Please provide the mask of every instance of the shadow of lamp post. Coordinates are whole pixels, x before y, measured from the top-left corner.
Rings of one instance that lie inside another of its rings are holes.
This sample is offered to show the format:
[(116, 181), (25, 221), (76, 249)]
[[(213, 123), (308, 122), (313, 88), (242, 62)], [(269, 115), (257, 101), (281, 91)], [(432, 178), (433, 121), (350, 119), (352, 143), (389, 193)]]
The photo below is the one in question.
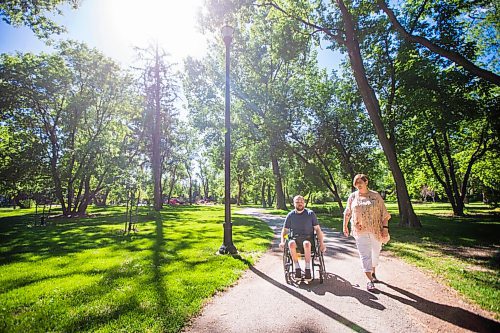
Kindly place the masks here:
[(233, 27), (226, 25), (221, 28), (222, 37), (226, 47), (225, 56), (226, 73), (225, 82), (225, 159), (224, 163), (225, 177), (225, 196), (224, 194), (225, 208), (224, 236), (223, 243), (219, 249), (219, 254), (236, 254), (237, 250), (232, 241), (232, 231), (230, 193), (230, 147), (231, 145), (230, 136), (230, 80), (229, 76), (230, 70), (230, 46), (232, 41), (234, 29)]

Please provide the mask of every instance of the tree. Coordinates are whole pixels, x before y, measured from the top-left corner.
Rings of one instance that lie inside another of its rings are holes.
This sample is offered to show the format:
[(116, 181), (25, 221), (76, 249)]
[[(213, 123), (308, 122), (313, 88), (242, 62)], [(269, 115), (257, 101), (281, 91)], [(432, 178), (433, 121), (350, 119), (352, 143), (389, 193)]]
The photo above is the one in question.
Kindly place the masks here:
[[(19, 126), (9, 117), (4, 116), (0, 128), (0, 192), (4, 196), (8, 196), (14, 200), (14, 206), (18, 205), (19, 198), (23, 196), (30, 196), (35, 193), (43, 192), (43, 189), (48, 187), (46, 179), (47, 169), (43, 157), (43, 146), (36, 136), (27, 128)], [(4, 104), (0, 109), (3, 110), (9, 109)]]
[(85, 214), (86, 208), (93, 198), (102, 188), (104, 179), (113, 167), (112, 159), (121, 153), (115, 147), (115, 142), (121, 142), (123, 131), (123, 102), (127, 94), (128, 82), (126, 77), (121, 74), (118, 66), (95, 50), (91, 50), (83, 44), (72, 42), (62, 42), (59, 47), (59, 53), (50, 55), (43, 54), (39, 55), (28, 54), (12, 56), (2, 55), (0, 69), (0, 85), (4, 93), (2, 104), (8, 106), (4, 111), (12, 123), (31, 131), (43, 146), (43, 157), (52, 178), (55, 193), (65, 216)]
[(443, 70), (433, 62), (426, 59), (414, 57), (416, 50), (408, 46), (407, 51), (400, 54), (401, 63), (405, 64), (401, 79), (400, 99), (402, 118), (406, 120), (399, 136), (409, 136), (408, 140), (413, 142), (410, 154), (414, 155), (419, 152), (428, 165), (434, 178), (441, 186), (453, 209), (454, 215), (463, 216), (467, 190), (474, 165), (481, 160), (488, 151), (498, 150), (498, 137), (494, 132), (490, 118), (498, 105), (492, 85), (483, 81), (476, 81), (467, 73), (462, 73), (455, 69)]
[(163, 163), (170, 144), (169, 138), (172, 127), (172, 117), (174, 113), (174, 102), (177, 98), (177, 78), (173, 72), (172, 65), (166, 60), (167, 54), (165, 51), (159, 50), (158, 45), (142, 50), (138, 50), (140, 58), (142, 62), (142, 66), (139, 70), (141, 76), (139, 80), (144, 100), (144, 108), (146, 113), (145, 122), (145, 134), (151, 138), (149, 147), (153, 184), (153, 191), (154, 209), (157, 211), (161, 210), (163, 202), (162, 181), (163, 167)]
[[(336, 43), (338, 47), (343, 48), (347, 51), (355, 79), (367, 111), (374, 127), (385, 154), (396, 184), (400, 217), (400, 225), (412, 227), (422, 227), (414, 211), (411, 203), (404, 176), (399, 165), (394, 144), (388, 135), (381, 117), (380, 103), (368, 79), (360, 48), (359, 37), (364, 35), (363, 24), (360, 16), (354, 17), (353, 12), (361, 13), (373, 9), (369, 4), (360, 3), (358, 8), (353, 3), (348, 7), (343, 0), (335, 0), (340, 13), (331, 12), (323, 5), (314, 8), (307, 2), (294, 3), (286, 2), (288, 10), (275, 2), (263, 2), (264, 6), (271, 6), (288, 18), (298, 21), (311, 28), (313, 33), (323, 32), (328, 39)], [(315, 9), (317, 17), (312, 17)], [(333, 25), (334, 29), (326, 28)]]
[(6, 0), (1, 2), (0, 3), (0, 16), (5, 23), (15, 26), (26, 26), (34, 32), (38, 38), (46, 39), (53, 34), (59, 34), (65, 31), (65, 28), (57, 24), (48, 16), (52, 14), (61, 15), (62, 11), (58, 7), (63, 4), (68, 4), (74, 9), (78, 8), (80, 1), (78, 0), (46, 0), (42, 1), (34, 0)]

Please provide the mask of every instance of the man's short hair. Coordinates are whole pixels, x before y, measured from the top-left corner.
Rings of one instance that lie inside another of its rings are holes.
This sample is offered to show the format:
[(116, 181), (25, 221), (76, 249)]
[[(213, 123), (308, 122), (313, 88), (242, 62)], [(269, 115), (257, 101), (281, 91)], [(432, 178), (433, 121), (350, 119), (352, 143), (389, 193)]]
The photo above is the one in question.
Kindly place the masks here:
[(296, 195), (293, 199), (293, 202), (295, 202), (299, 199), (302, 199), (302, 201), (305, 201), (304, 197), (300, 195)]

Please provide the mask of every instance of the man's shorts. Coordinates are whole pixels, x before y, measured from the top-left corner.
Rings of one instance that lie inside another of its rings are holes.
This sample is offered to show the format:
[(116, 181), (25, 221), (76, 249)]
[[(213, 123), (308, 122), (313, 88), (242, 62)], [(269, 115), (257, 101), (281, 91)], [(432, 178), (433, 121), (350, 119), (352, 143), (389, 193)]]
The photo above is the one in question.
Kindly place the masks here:
[(314, 235), (305, 235), (307, 236), (301, 235), (295, 235), (290, 238), (294, 240), (295, 240), (297, 246), (296, 247), (298, 253), (304, 254), (303, 242), (306, 240), (308, 240), (311, 244), (312, 253), (314, 250), (315, 243), (314, 240)]

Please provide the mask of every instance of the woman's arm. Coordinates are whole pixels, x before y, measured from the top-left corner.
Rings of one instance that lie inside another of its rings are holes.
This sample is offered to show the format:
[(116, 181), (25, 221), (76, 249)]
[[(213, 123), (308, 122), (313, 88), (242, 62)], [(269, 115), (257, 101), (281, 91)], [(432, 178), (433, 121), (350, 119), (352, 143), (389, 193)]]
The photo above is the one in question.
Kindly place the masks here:
[(347, 201), (346, 208), (343, 215), (343, 232), (346, 237), (350, 236), (349, 235), (349, 230), (348, 226), (349, 220), (351, 216), (351, 205), (353, 198), (354, 193), (352, 193), (349, 197)]

